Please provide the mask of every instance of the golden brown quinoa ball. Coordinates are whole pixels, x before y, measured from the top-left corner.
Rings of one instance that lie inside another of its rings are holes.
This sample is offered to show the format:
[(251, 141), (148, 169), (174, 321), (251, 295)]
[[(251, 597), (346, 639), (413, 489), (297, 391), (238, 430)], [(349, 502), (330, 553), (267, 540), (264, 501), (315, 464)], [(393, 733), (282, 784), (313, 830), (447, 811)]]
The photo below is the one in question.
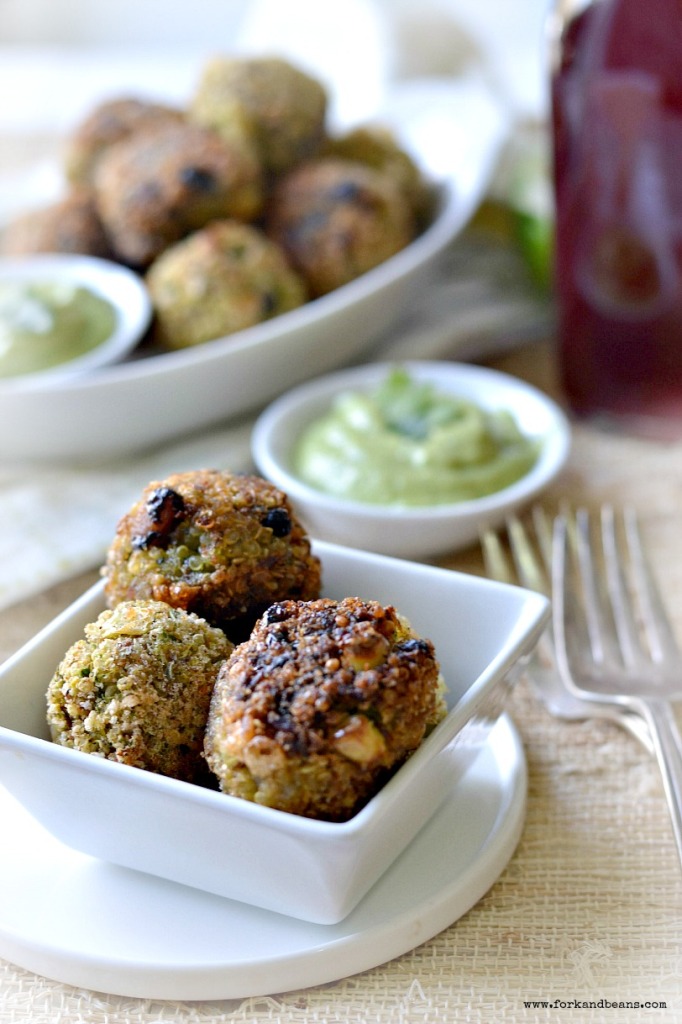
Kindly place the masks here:
[(155, 331), (159, 342), (169, 348), (181, 348), (200, 344), (267, 320), (300, 306), (306, 301), (307, 294), (302, 278), (290, 267), (282, 250), (256, 227), (233, 221), (216, 221), (172, 246), (157, 258), (147, 272), (146, 281), (156, 314)]
[(332, 158), (325, 158), (303, 165), (281, 179), (274, 189), (266, 215), (266, 232), (282, 246), (292, 264), (304, 278), (312, 295), (321, 296), (353, 280), (404, 248), (414, 236), (415, 226), (411, 208), (398, 186), (383, 173), (355, 162)]
[(339, 821), (351, 817), (421, 743), (425, 735), (446, 713), (439, 668), (431, 642), (417, 637), (393, 607), (352, 597), (337, 601), (325, 598), (309, 602), (283, 601), (267, 610), (248, 640), (237, 647), (219, 673), (211, 703), (204, 747), (208, 764), (225, 793), (277, 809), (315, 818)]
[(325, 122), (328, 100), (326, 92), (320, 82), (285, 60), (271, 57), (253, 58), (236, 58), (216, 57), (206, 63), (195, 94), (190, 104), (189, 117), (229, 137), (234, 128), (235, 119), (243, 116), (253, 133), (263, 165), (270, 174), (277, 175), (317, 153), (325, 137)]
[(197, 125), (185, 124), (165, 124), (148, 133), (136, 133), (109, 148), (98, 163), (95, 179), (95, 193), (99, 213), (116, 251), (125, 263), (145, 268), (168, 246), (214, 219), (231, 218), (250, 220), (260, 212), (263, 200), (263, 188), (259, 165), (253, 151), (245, 146), (229, 145), (214, 133)]
[(310, 599), (319, 595), (321, 574), (320, 561), (312, 554), (308, 536), (293, 513), (286, 495), (262, 478), (207, 469), (171, 475), (163, 481), (150, 483), (128, 513), (120, 520), (103, 569), (107, 602), (111, 606), (128, 599), (155, 599), (194, 612), (223, 629), (233, 641), (245, 637), (260, 614), (272, 603), (287, 598)]
[(151, 131), (161, 124), (170, 123), (176, 124), (184, 122), (184, 113), (178, 109), (134, 97), (121, 97), (103, 102), (94, 108), (90, 113), (75, 129), (67, 141), (64, 158), (65, 172), (68, 180), (75, 184), (92, 184), (97, 163), (103, 154), (110, 146), (137, 131)]
[(112, 259), (111, 246), (97, 212), (92, 193), (84, 189), (75, 189), (63, 199), (42, 208), (24, 213), (8, 224), (3, 233), (0, 248), (3, 253), (10, 255), (24, 255), (40, 253), (73, 253)]
[(427, 214), (430, 200), (428, 188), (419, 168), (407, 151), (401, 147), (396, 138), (389, 129), (376, 125), (365, 125), (354, 129), (343, 135), (329, 140), (325, 149), (325, 155), (361, 163), (385, 174), (399, 186), (417, 216), (421, 218)]
[(207, 782), (209, 777), (202, 754), (205, 727), (212, 690), (219, 668), (233, 648), (223, 633), (196, 616), (161, 602), (128, 601), (102, 613), (96, 621), (85, 626), (84, 637), (72, 646), (59, 664), (47, 690), (47, 718), (53, 740), (59, 744), (142, 769), (193, 782)]

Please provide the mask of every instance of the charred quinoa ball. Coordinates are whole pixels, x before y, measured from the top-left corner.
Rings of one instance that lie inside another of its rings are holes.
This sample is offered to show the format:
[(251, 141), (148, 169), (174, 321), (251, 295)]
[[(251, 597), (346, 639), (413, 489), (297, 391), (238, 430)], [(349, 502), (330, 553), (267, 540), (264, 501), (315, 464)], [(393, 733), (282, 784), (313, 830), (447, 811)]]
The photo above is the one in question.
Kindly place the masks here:
[(281, 179), (274, 188), (266, 213), (266, 232), (284, 249), (291, 263), (301, 274), (313, 296), (321, 296), (353, 280), (404, 248), (414, 237), (415, 227), (412, 209), (398, 185), (385, 174), (356, 162), (333, 158), (325, 158), (304, 164)]
[(318, 819), (338, 821), (349, 819), (421, 743), (425, 735), (446, 713), (438, 663), (431, 642), (417, 637), (395, 608), (351, 597), (338, 601), (324, 598), (309, 602), (283, 601), (267, 610), (246, 642), (238, 645), (219, 673), (210, 708), (205, 745), (206, 761), (225, 793), (281, 810)]
[(103, 612), (96, 621), (85, 626), (84, 637), (70, 648), (56, 670), (47, 690), (47, 719), (54, 742), (135, 767), (193, 782), (206, 782), (209, 777), (202, 754), (205, 727), (212, 691), (219, 668), (233, 648), (223, 633), (196, 616), (161, 602), (136, 601), (120, 603), (115, 609)]
[(233, 221), (216, 221), (169, 248), (155, 260), (147, 272), (146, 281), (156, 315), (155, 332), (158, 341), (168, 348), (181, 348), (200, 344), (267, 320), (300, 306), (305, 302), (307, 293), (302, 279), (289, 265), (283, 251), (256, 227)]
[(98, 212), (116, 252), (124, 263), (145, 268), (166, 248), (191, 232), (216, 219), (229, 218), (248, 221), (260, 212), (263, 200), (263, 188), (260, 168), (254, 151), (247, 145), (228, 144), (215, 133), (194, 124), (164, 124), (149, 132), (138, 132), (110, 147), (98, 163), (94, 186)]
[(172, 107), (134, 97), (121, 97), (105, 101), (96, 106), (75, 129), (67, 141), (64, 157), (64, 166), (67, 179), (74, 184), (91, 185), (94, 179), (94, 172), (99, 159), (110, 146), (138, 131), (148, 131), (168, 122), (177, 123), (184, 121), (184, 112)]
[(72, 253), (107, 258), (112, 258), (112, 249), (98, 213), (92, 193), (87, 189), (75, 189), (62, 199), (42, 208), (29, 211), (17, 217), (4, 229), (0, 248), (3, 253), (10, 255), (25, 255), (41, 253)]
[(421, 225), (422, 220), (428, 216), (430, 203), (428, 188), (419, 168), (408, 152), (403, 149), (391, 131), (378, 125), (362, 125), (343, 135), (330, 139), (325, 149), (325, 155), (361, 163), (385, 174), (393, 180), (405, 196)]
[(270, 604), (288, 598), (310, 599), (319, 596), (321, 576), (320, 561), (312, 554), (308, 536), (293, 513), (287, 496), (263, 478), (205, 469), (172, 475), (163, 481), (150, 483), (128, 513), (120, 520), (103, 569), (108, 605), (131, 599), (155, 599), (194, 612), (223, 629), (232, 640), (246, 637), (257, 618)]
[(206, 63), (196, 91), (189, 108), (189, 116), (229, 138), (236, 118), (242, 116), (252, 131), (263, 167), (269, 175), (276, 175), (317, 154), (325, 137), (325, 125), (328, 97), (321, 83), (287, 61), (270, 57), (216, 57)]

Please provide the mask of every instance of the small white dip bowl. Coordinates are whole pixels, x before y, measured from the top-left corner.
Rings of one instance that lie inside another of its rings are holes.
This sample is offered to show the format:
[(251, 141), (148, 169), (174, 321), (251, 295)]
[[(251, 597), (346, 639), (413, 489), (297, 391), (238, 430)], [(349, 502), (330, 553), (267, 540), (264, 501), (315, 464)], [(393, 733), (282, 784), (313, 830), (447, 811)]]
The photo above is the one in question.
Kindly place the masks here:
[(109, 337), (82, 355), (42, 370), (0, 379), (0, 396), (18, 391), (29, 391), (37, 387), (58, 385), (86, 372), (120, 362), (137, 346), (151, 321), (152, 313), (151, 302), (143, 279), (126, 267), (105, 259), (75, 254), (57, 253), (0, 259), (0, 282), (67, 284), (84, 287), (111, 304), (115, 315), (115, 326)]
[(529, 502), (558, 475), (566, 461), (571, 441), (568, 419), (552, 400), (524, 381), (490, 369), (462, 363), (429, 361), (404, 361), (399, 364), (416, 381), (430, 381), (438, 390), (469, 400), (490, 411), (508, 410), (514, 417), (522, 433), (539, 444), (539, 457), (529, 472), (510, 486), (484, 497), (454, 503), (408, 507), (368, 503), (334, 497), (313, 488), (299, 478), (293, 466), (295, 445), (308, 425), (328, 411), (335, 397), (346, 390), (373, 390), (393, 368), (387, 364), (370, 364), (317, 378), (286, 393), (267, 408), (257, 420), (252, 437), (252, 453), (260, 473), (286, 492), (312, 535), (330, 541), (405, 558), (424, 558), (460, 549), (475, 542), (481, 529), (499, 526), (510, 513)]

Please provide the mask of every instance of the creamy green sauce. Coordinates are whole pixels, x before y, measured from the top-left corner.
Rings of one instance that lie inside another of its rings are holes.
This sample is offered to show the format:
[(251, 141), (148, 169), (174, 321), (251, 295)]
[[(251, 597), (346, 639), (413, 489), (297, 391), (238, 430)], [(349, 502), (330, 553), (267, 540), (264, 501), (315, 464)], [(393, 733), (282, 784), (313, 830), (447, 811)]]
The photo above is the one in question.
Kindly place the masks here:
[(0, 377), (8, 378), (51, 368), (83, 355), (98, 346), (112, 334), (116, 323), (116, 311), (110, 303), (85, 287), (74, 284), (48, 281), (26, 282), (28, 281), (0, 281)]
[(414, 380), (402, 369), (393, 370), (379, 387), (370, 392), (347, 392), (339, 396), (327, 413), (308, 428), (299, 441), (295, 454), (295, 469), (301, 479), (318, 490), (340, 497), (369, 503), (414, 506), (435, 505), (477, 498), (499, 491), (525, 475), (538, 459), (538, 444), (521, 433), (513, 416), (506, 410), (490, 412), (465, 399), (439, 391), (429, 383)]

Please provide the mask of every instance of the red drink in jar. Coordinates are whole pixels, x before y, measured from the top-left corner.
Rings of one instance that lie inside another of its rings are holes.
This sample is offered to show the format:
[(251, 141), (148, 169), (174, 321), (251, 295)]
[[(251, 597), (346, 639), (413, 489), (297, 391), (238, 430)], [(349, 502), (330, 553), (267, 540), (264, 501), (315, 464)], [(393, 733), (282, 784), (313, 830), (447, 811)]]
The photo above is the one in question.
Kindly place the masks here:
[(560, 372), (566, 396), (577, 415), (605, 417), (646, 433), (682, 437), (682, 2), (678, 0), (594, 0), (564, 25), (553, 70), (552, 92), (557, 249), (556, 266)]

